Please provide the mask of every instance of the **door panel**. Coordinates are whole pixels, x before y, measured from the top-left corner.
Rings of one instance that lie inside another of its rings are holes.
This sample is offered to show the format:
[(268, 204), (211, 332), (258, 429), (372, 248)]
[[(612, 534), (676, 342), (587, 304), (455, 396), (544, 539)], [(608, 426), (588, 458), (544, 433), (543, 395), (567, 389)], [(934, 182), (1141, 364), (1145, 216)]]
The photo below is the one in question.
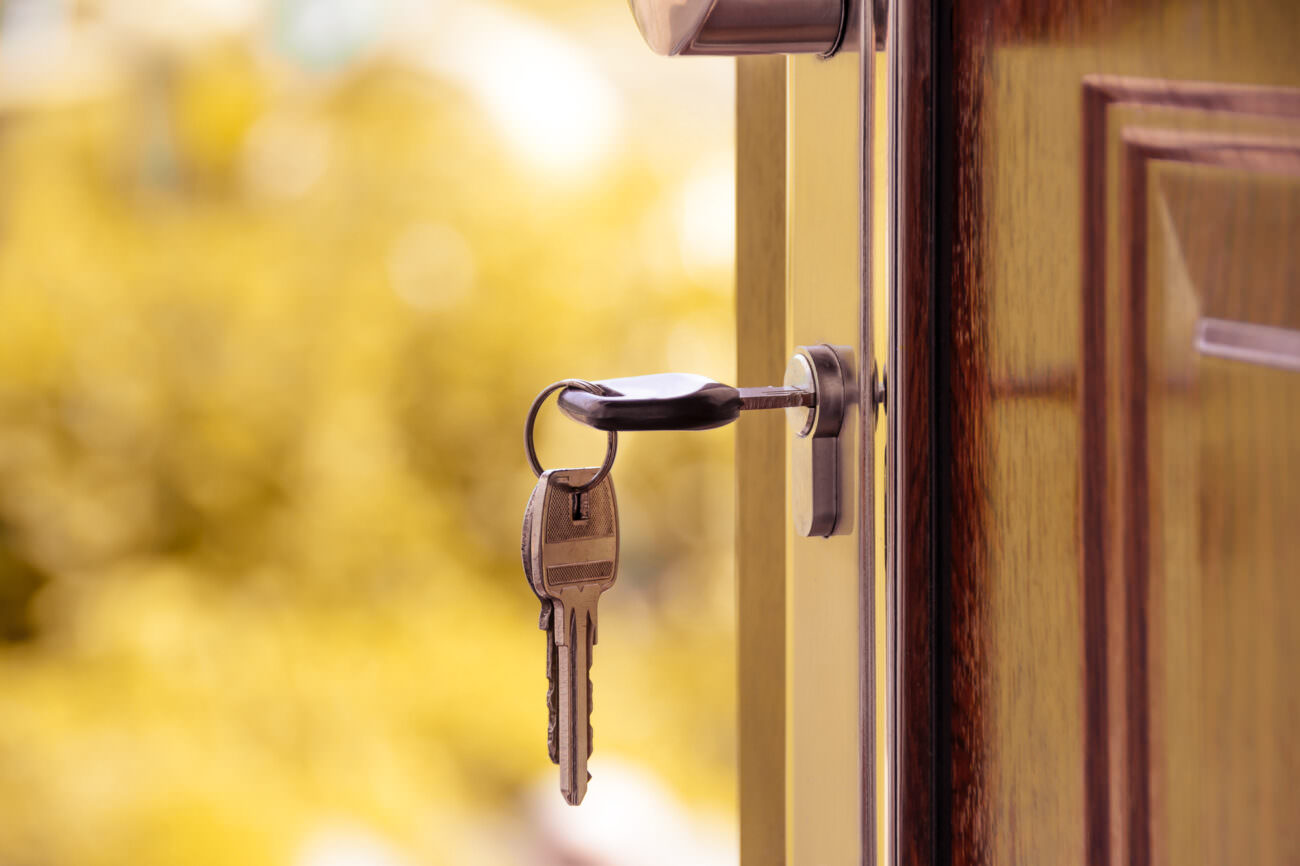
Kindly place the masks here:
[(1300, 649), (1287, 622), (1300, 608), (1295, 483), (1300, 455), (1300, 361), (1294, 359), (1300, 287), (1294, 240), (1300, 233), (1297, 167), (1300, 7), (1288, 0), (1061, 3), (898, 3), (900, 47), (895, 115), (897, 189), (896, 364), (891, 426), (898, 604), (899, 855), (905, 862), (1294, 863), (1300, 798), (1285, 782), (1300, 772), (1300, 753), (1287, 734), (1300, 726), (1300, 689), (1287, 666)]
[[(1085, 558), (1084, 591), (1107, 602), (1087, 627), (1089, 661), (1096, 665), (1089, 701), (1093, 713), (1110, 710), (1094, 736), (1109, 746), (1105, 768), (1095, 765), (1087, 780), (1097, 802), (1108, 802), (1113, 856), (1165, 860), (1176, 853), (1164, 843), (1193, 842), (1174, 862), (1232, 862), (1225, 851), (1212, 858), (1187, 807), (1216, 789), (1220, 794), (1253, 786), (1248, 773), (1214, 772), (1207, 752), (1193, 747), (1173, 756), (1165, 745), (1197, 743), (1196, 729), (1211, 722), (1226, 692), (1208, 703), (1207, 679), (1269, 663), (1266, 657), (1196, 652), (1187, 641), (1200, 641), (1200, 576), (1216, 555), (1202, 524), (1205, 512), (1230, 502), (1223, 476), (1190, 459), (1207, 428), (1221, 434), (1240, 420), (1265, 422), (1265, 437), (1279, 445), (1295, 439), (1244, 405), (1244, 416), (1207, 397), (1211, 382), (1204, 352), (1222, 351), (1197, 337), (1204, 323), (1219, 323), (1210, 336), (1244, 323), (1284, 325), (1297, 293), (1287, 284), (1295, 270), (1287, 239), (1295, 233), (1295, 185), (1284, 176), (1293, 159), (1299, 92), (1285, 89), (1139, 78), (1090, 78), (1084, 83), (1085, 227), (1098, 227), (1087, 238), (1083, 292), (1084, 333), (1105, 334), (1106, 340), (1084, 340), (1083, 425), (1107, 437), (1084, 443), (1084, 462), (1114, 453), (1108, 477), (1085, 472), (1081, 497), (1098, 521), (1083, 537), (1100, 539), (1091, 550), (1112, 550), (1107, 561)], [(1262, 489), (1239, 498), (1237, 514), (1267, 516), (1278, 506), (1277, 493)], [(1236, 601), (1248, 607), (1250, 574), (1234, 579)], [(1227, 832), (1226, 815), (1205, 814), (1202, 819)], [(1264, 830), (1268, 811), (1286, 800), (1256, 804)], [(1266, 730), (1278, 714), (1258, 706)], [(1286, 714), (1284, 689), (1277, 708)]]
[[(738, 75), (738, 315), (741, 380), (750, 383), (779, 381), (785, 360), (798, 345), (825, 343), (849, 349), (854, 360), (852, 402), (838, 443), (841, 486), (839, 522), (830, 538), (796, 537), (788, 513), (793, 434), (781, 417), (743, 417), (738, 425), (741, 796), (741, 853), (744, 864), (879, 862), (883, 848), (875, 826), (884, 809), (884, 776), (874, 769), (884, 750), (874, 722), (885, 701), (874, 685), (885, 658), (876, 636), (883, 636), (883, 561), (876, 560), (879, 495), (885, 453), (873, 434), (871, 394), (877, 332), (873, 313), (880, 310), (879, 337), (884, 337), (883, 293), (875, 310), (868, 305), (870, 276), (884, 274), (884, 245), (863, 247), (873, 209), (884, 206), (884, 184), (874, 184), (863, 174), (877, 108), (863, 112), (864, 88), (869, 86), (860, 54), (846, 52), (828, 60), (818, 57), (742, 59)], [(867, 61), (883, 71), (883, 61), (870, 54)]]
[[(1128, 726), (1147, 729), (1145, 743), (1131, 735), (1130, 802), (1148, 804), (1152, 861), (1179, 863), (1293, 863), (1300, 859), (1300, 798), (1292, 781), (1300, 774), (1300, 752), (1293, 733), (1300, 716), (1300, 684), (1293, 667), (1300, 654), (1300, 637), (1289, 621), (1297, 613), (1295, 580), (1300, 567), (1300, 535), (1294, 531), (1300, 502), (1300, 321), (1299, 260), (1294, 242), (1300, 221), (1300, 139), (1144, 132), (1128, 135), (1124, 153), (1132, 220), (1121, 271), (1128, 276), (1121, 333), (1128, 354), (1123, 427), (1130, 441), (1146, 443), (1125, 451), (1121, 468), (1125, 562), (1121, 573), (1130, 591), (1146, 590), (1145, 604), (1127, 617), (1131, 680), (1143, 667), (1138, 648), (1145, 646), (1145, 682), (1129, 683)], [(1145, 762), (1149, 781), (1142, 786), (1139, 770)]]
[[(736, 424), (738, 685), (738, 757), (741, 862), (747, 866), (776, 866), (785, 860), (785, 666), (786, 482), (784, 456), (789, 435), (784, 417), (774, 412), (752, 412)], [(783, 377), (786, 354), (786, 59), (778, 56), (740, 58), (737, 62), (737, 375), (740, 383), (776, 383)]]
[[(861, 411), (849, 412), (840, 438), (841, 498), (839, 522), (831, 538), (792, 538), (786, 592), (787, 609), (787, 863), (858, 863), (866, 841), (863, 837), (864, 778), (862, 734), (863, 668), (864, 594), (874, 583), (861, 577)], [(791, 57), (787, 71), (789, 203), (787, 222), (789, 355), (798, 344), (821, 343), (851, 347), (854, 359), (861, 359), (863, 318), (860, 177), (862, 140), (860, 113), (861, 76), (858, 55), (842, 55), (826, 61), (814, 56)]]

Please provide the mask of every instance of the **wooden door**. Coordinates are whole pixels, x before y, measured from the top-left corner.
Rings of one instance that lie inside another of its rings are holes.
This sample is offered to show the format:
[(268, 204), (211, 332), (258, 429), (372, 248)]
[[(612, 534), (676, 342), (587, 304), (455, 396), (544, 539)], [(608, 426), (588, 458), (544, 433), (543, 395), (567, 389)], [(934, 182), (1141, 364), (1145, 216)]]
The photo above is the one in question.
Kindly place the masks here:
[(893, 853), (903, 863), (1300, 863), (1300, 671), (1300, 317), (1300, 5), (1291, 0), (1106, 0), (1102, 2), (895, 0), (892, 27), (894, 270), (890, 401), (892, 614), (896, 635)]

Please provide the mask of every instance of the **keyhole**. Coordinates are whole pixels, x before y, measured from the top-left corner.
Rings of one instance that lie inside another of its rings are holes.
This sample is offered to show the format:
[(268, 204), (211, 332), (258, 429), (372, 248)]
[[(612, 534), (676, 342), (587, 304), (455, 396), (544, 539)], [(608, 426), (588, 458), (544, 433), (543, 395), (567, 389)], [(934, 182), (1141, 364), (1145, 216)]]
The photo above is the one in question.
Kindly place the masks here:
[(586, 492), (575, 492), (571, 494), (572, 514), (573, 521), (584, 521), (590, 519), (590, 505), (589, 494)]

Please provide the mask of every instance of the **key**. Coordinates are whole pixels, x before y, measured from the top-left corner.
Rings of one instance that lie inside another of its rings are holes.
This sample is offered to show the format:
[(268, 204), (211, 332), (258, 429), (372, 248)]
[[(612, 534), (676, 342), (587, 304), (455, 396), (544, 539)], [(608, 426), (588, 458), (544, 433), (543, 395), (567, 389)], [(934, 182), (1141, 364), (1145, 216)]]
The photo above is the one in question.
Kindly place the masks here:
[(706, 430), (734, 422), (746, 410), (809, 408), (817, 402), (812, 382), (775, 387), (736, 388), (698, 375), (666, 373), (597, 381), (598, 390), (592, 391), (571, 387), (562, 390), (556, 402), (562, 412), (574, 420), (597, 429), (611, 431), (678, 430)]
[(538, 626), (544, 633), (546, 653), (546, 674), (548, 683), (546, 697), (548, 712), (547, 741), (548, 756), (552, 762), (558, 764), (558, 697), (557, 682), (558, 652), (553, 633), (553, 601), (539, 590), (540, 582), (535, 582), (532, 574), (533, 526), (540, 523), (536, 513), (543, 503), (543, 493), (548, 482), (543, 478), (536, 484), (528, 502), (523, 523), (521, 554), (525, 573), (529, 586), (540, 600), (540, 610)]
[(597, 468), (548, 470), (541, 475), (535, 493), (541, 499), (531, 509), (528, 573), (536, 591), (552, 601), (551, 631), (558, 654), (558, 740), (557, 747), (561, 792), (569, 804), (578, 805), (584, 798), (589, 777), (586, 764), (592, 749), (590, 669), (592, 650), (597, 641), (597, 605), (600, 595), (614, 584), (617, 574), (619, 540), (617, 505), (612, 481), (608, 476), (588, 491), (576, 494), (570, 487), (583, 484), (595, 475)]

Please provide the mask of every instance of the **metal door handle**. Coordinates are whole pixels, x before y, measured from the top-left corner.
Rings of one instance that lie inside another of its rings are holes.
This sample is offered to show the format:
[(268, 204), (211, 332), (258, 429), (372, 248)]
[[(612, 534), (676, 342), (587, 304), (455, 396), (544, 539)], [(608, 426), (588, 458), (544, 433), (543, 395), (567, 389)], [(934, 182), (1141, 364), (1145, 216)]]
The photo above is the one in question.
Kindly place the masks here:
[(855, 32), (863, 0), (629, 0), (632, 10), (643, 37), (655, 52), (664, 55), (721, 55), (788, 54), (811, 53), (829, 56), (837, 51), (845, 41), (846, 34)]

